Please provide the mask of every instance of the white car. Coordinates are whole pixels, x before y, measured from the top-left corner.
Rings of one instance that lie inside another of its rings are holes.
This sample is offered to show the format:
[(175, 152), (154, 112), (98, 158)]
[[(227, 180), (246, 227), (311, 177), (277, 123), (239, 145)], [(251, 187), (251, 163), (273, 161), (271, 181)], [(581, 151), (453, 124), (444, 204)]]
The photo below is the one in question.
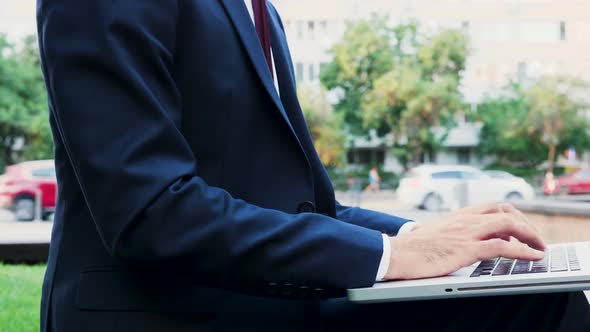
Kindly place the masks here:
[(534, 199), (535, 193), (533, 188), (524, 179), (516, 177), (508, 173), (495, 171), (485, 172), (471, 166), (453, 166), (423, 165), (413, 169), (401, 180), (397, 193), (398, 199), (403, 203), (433, 211), (448, 209), (452, 210), (469, 205), (485, 202), (492, 202)]

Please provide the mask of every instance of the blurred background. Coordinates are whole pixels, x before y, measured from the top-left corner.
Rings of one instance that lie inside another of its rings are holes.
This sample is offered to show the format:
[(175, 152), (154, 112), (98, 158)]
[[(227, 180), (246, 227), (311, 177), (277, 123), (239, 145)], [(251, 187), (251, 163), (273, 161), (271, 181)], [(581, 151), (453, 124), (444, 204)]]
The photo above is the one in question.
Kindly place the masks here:
[[(550, 242), (590, 241), (590, 37), (590, 2), (586, 0), (326, 0), (273, 0), (282, 17), (291, 48), (301, 103), (318, 151), (331, 176), (339, 201), (427, 222), (464, 206), (486, 201), (511, 201), (524, 212)], [(43, 262), (51, 230), (57, 183), (52, 162), (52, 141), (47, 119), (47, 101), (38, 58), (34, 0), (0, 0), (0, 191), (0, 260), (8, 263)], [(11, 312), (0, 311), (0, 331), (28, 330), (37, 319), (38, 293), (44, 266), (0, 265), (0, 290), (11, 289), (8, 296), (0, 296), (0, 307), (22, 308)], [(17, 254), (7, 248), (21, 247)], [(16, 311), (24, 319), (13, 319)]]

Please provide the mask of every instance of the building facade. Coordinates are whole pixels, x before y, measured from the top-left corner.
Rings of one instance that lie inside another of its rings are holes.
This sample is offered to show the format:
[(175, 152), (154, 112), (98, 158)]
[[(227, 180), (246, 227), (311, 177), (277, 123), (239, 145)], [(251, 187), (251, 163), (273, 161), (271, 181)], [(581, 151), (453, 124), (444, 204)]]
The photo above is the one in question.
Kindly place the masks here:
[[(321, 0), (272, 0), (282, 15), (294, 60), (296, 74), (299, 84), (320, 87), (319, 72), (323, 66), (331, 61), (330, 48), (342, 38), (348, 22), (370, 18), (373, 14), (386, 15), (394, 24), (415, 20), (428, 31), (434, 32), (442, 28), (455, 28), (464, 30), (470, 38), (470, 54), (463, 77), (461, 89), (464, 99), (474, 107), (488, 95), (495, 95), (512, 80), (523, 81), (545, 75), (566, 74), (590, 80), (590, 0)], [(450, 134), (445, 144), (446, 148), (429, 161), (440, 163), (483, 165), (491, 160), (476, 157), (475, 149), (479, 143), (478, 136), (480, 125), (460, 123)], [(352, 146), (354, 158), (349, 156), (349, 161), (381, 160), (388, 170), (399, 170), (399, 165), (388, 152), (386, 140), (370, 140), (358, 140)]]
[(272, 0), (282, 15), (290, 45), (299, 81), (304, 84), (319, 84), (319, 72), (324, 64), (332, 61), (328, 51), (341, 38), (346, 28), (346, 23), (369, 18), (374, 14), (387, 15), (393, 23), (416, 20), (430, 32), (442, 28), (456, 28), (464, 30), (469, 36), (471, 43), (470, 55), (463, 81), (463, 92), (467, 101), (477, 103), (488, 93), (492, 93), (506, 85), (509, 80), (522, 80), (548, 74), (569, 74), (590, 80), (590, 1), (586, 0), (321, 0)]
[[(271, 0), (282, 16), (291, 49), (298, 84), (320, 88), (319, 74), (323, 66), (332, 60), (328, 50), (341, 39), (349, 22), (370, 18), (373, 14), (386, 15), (394, 24), (416, 20), (425, 28), (433, 32), (441, 28), (456, 28), (464, 30), (469, 35), (471, 49), (461, 87), (465, 100), (475, 107), (487, 95), (494, 95), (511, 80), (524, 80), (547, 74), (567, 74), (590, 80), (590, 0)], [(479, 142), (474, 132), (479, 130), (478, 124), (468, 124), (459, 121), (460, 125), (451, 132), (445, 144), (447, 148), (426, 161), (441, 163), (465, 163), (479, 166), (487, 162), (476, 156), (475, 149)], [(7, 33), (11, 41), (17, 41), (27, 35), (35, 33), (35, 0), (0, 0), (0, 33)], [(397, 163), (387, 148), (387, 140), (375, 140), (370, 141), (358, 140), (350, 148), (358, 150), (348, 159), (352, 161), (380, 160), (390, 170), (397, 170)]]
[(17, 42), (28, 35), (32, 35), (36, 33), (35, 15), (36, 13), (35, 0), (0, 0), (0, 34), (6, 34), (11, 42)]

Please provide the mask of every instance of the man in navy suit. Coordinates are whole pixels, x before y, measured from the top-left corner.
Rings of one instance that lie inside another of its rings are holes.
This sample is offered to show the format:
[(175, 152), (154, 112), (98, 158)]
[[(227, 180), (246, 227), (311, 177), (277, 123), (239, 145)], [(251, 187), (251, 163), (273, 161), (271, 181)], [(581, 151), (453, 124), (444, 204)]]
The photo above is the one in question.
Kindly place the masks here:
[[(500, 239), (513, 236), (539, 250), (544, 244), (520, 213), (509, 206), (490, 205), (464, 210), (435, 225), (415, 225), (407, 220), (357, 208), (344, 207), (335, 201), (331, 183), (316, 153), (297, 100), (293, 67), (280, 18), (273, 6), (261, 0), (38, 0), (38, 23), (41, 58), (49, 95), (50, 121), (54, 136), (59, 195), (41, 307), (41, 331), (136, 331), (331, 330), (436, 329), (484, 326), (503, 330), (508, 327), (552, 330), (564, 321), (576, 320), (577, 327), (588, 310), (580, 294), (424, 302), (358, 306), (345, 302), (344, 289), (373, 285), (376, 280), (416, 278), (443, 275), (484, 258), (502, 256), (539, 260), (544, 254), (526, 245)], [(545, 313), (541, 320), (530, 313)]]

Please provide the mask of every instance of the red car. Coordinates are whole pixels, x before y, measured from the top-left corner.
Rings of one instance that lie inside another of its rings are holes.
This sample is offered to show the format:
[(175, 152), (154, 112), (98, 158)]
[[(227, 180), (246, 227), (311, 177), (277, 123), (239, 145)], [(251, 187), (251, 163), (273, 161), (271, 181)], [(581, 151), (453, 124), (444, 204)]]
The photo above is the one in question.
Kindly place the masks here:
[[(31, 221), (38, 217), (46, 219), (55, 212), (57, 189), (57, 182), (55, 172), (54, 162), (50, 160), (45, 161), (36, 161), (26, 162), (6, 167), (6, 174), (0, 176), (0, 208), (7, 208), (13, 211), (18, 221)], [(40, 205), (37, 204), (36, 197), (40, 198)]]
[(546, 179), (544, 186), (544, 191), (546, 195), (560, 194), (564, 195), (573, 194), (590, 194), (590, 168), (585, 170), (580, 170), (576, 172), (553, 179), (550, 178)]

